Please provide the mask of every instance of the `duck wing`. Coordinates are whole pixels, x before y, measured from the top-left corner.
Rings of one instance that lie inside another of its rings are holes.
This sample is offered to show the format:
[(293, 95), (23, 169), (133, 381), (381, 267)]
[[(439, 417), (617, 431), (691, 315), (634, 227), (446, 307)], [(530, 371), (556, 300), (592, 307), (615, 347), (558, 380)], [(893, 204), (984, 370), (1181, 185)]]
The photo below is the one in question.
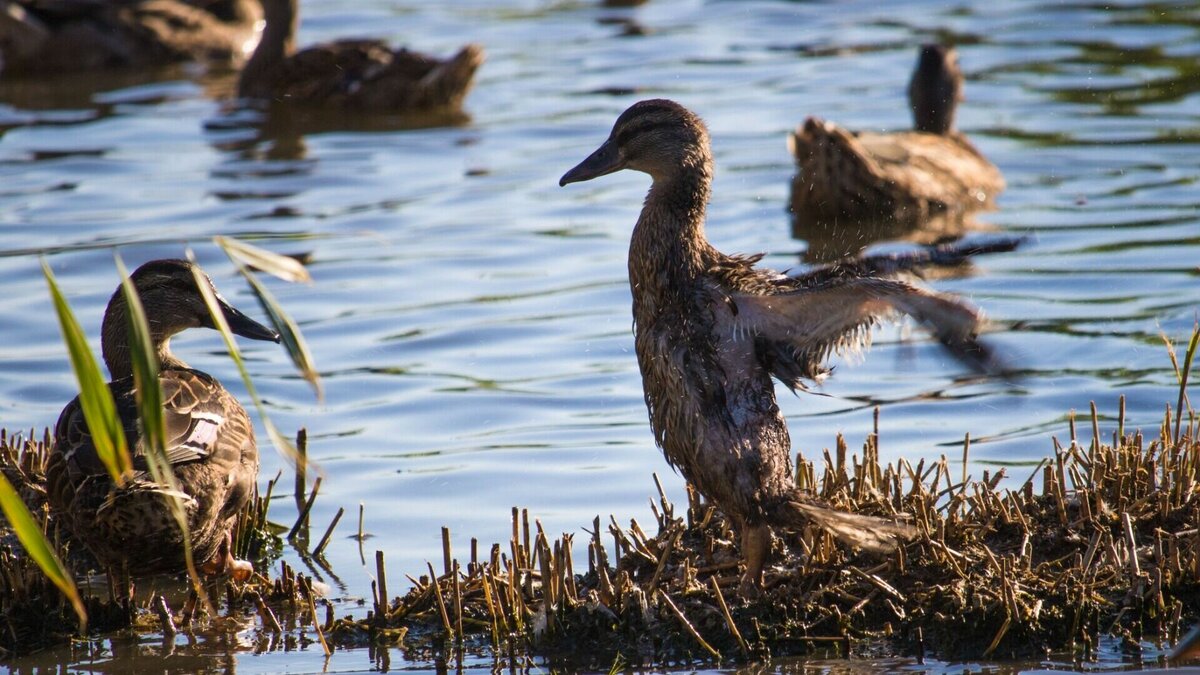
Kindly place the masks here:
[[(245, 417), (239, 405), (235, 413), (229, 406), (230, 396), (214, 378), (200, 371), (175, 369), (164, 372), (160, 378), (163, 396), (166, 450), (166, 458), (173, 467), (199, 461), (214, 461), (220, 464), (233, 464), (240, 456), (240, 450), (248, 438), (247, 427), (241, 422)], [(135, 468), (144, 469), (144, 450), (139, 442), (138, 454), (135, 458)]]
[(363, 86), (363, 82), (375, 77), (389, 65), (392, 59), (391, 51), (386, 43), (376, 40), (342, 40), (307, 47), (286, 59), (271, 76), (270, 93), (276, 98), (306, 104), (343, 103)]
[[(163, 397), (166, 449), (166, 457), (172, 468), (205, 460), (222, 467), (235, 467), (248, 443), (252, 443), (252, 431), (244, 411), (214, 378), (202, 372), (189, 369), (172, 369), (161, 372), (160, 381)], [(65, 407), (56, 425), (55, 448), (73, 475), (82, 476), (106, 475), (106, 470), (99, 458), (77, 397)], [(129, 378), (109, 383), (126, 438), (132, 450), (134, 471), (147, 472), (148, 466), (145, 457), (147, 449), (139, 429), (137, 404), (132, 382)]]
[(735, 292), (729, 295), (738, 334), (752, 337), (761, 361), (775, 377), (792, 389), (804, 388), (804, 380), (820, 381), (829, 373), (823, 363), (832, 353), (853, 352), (869, 346), (871, 328), (878, 323), (905, 315), (911, 316), (927, 328), (957, 357), (978, 369), (989, 370), (995, 358), (990, 350), (976, 339), (984, 318), (978, 311), (956, 298), (927, 290), (897, 279), (845, 275), (822, 269), (819, 274), (776, 282), (777, 292)]

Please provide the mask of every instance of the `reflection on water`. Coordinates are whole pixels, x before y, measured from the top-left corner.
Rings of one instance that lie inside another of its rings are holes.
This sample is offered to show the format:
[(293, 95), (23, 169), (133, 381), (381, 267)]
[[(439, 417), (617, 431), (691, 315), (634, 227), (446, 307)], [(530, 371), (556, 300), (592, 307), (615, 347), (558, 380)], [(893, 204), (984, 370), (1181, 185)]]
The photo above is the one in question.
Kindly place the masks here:
[[(863, 360), (842, 359), (819, 395), (781, 396), (798, 453), (817, 454), (844, 431), (852, 446), (864, 437), (880, 404), (883, 458), (957, 456), (969, 430), (973, 475), (1002, 462), (1021, 480), (1065, 433), (1067, 412), (1096, 402), (1106, 436), (1122, 393), (1131, 425), (1154, 426), (1173, 396), (1174, 376), (1159, 336), (1181, 337), (1195, 320), (1200, 253), (1195, 190), (1200, 114), (1195, 106), (1199, 27), (1191, 8), (1133, 1), (1108, 10), (1092, 3), (878, 4), (656, 0), (628, 9), (588, 2), (339, 0), (303, 3), (300, 43), (357, 35), (379, 37), (442, 54), (475, 40), (490, 53), (465, 107), (469, 119), (416, 123), (350, 117), (284, 118), (229, 107), (233, 74), (190, 70), (46, 80), (18, 88), (0, 82), (0, 304), (0, 425), (20, 429), (49, 425), (75, 390), (37, 263), (46, 254), (85, 327), (95, 327), (115, 281), (112, 247), (130, 264), (192, 250), (236, 303), (250, 298), (209, 237), (235, 234), (282, 253), (312, 253), (313, 286), (268, 285), (299, 322), (326, 381), (326, 404), (318, 405), (278, 350), (246, 346), (251, 372), (281, 429), (309, 428), (309, 452), (326, 473), (312, 521), (322, 532), (338, 508), (364, 503), (367, 547), (384, 550), (397, 578), (441, 557), (440, 526), (449, 525), (457, 547), (506, 540), (511, 506), (527, 506), (549, 532), (576, 531), (597, 515), (644, 519), (655, 470), (678, 503), (683, 487), (652, 445), (632, 345), (625, 255), (646, 177), (632, 174), (562, 192), (554, 181), (607, 134), (616, 115), (639, 97), (671, 96), (700, 113), (710, 125), (718, 168), (707, 233), (721, 250), (769, 253), (763, 264), (778, 270), (905, 242), (922, 244), (977, 230), (1031, 235), (1021, 250), (977, 259), (970, 273), (930, 281), (934, 288), (967, 296), (994, 320), (990, 341), (1011, 355), (1022, 377), (1012, 382), (974, 379), (916, 331), (885, 328)], [(1004, 173), (1009, 189), (975, 221), (917, 226), (794, 220), (787, 210), (794, 168), (784, 137), (810, 114), (858, 129), (885, 130), (909, 126), (903, 91), (918, 43), (956, 43), (968, 85), (957, 124)], [(263, 637), (249, 630), (228, 638), (177, 641), (174, 658), (200, 659), (210, 670), (277, 671), (309, 649), (248, 655)], [(333, 592), (340, 611), (355, 612), (372, 579), (344, 518), (325, 555), (344, 585)], [(124, 645), (119, 658), (52, 653), (22, 663), (96, 662), (88, 668), (130, 670), (142, 646)], [(195, 330), (174, 345), (183, 355), (221, 350), (216, 336)], [(331, 667), (344, 670), (379, 668), (365, 650), (335, 654)], [(272, 518), (289, 525), (297, 513), (290, 499), (276, 499)], [(240, 385), (230, 365), (212, 370), (235, 393)], [(285, 465), (267, 452), (263, 481)], [(403, 668), (403, 653), (392, 650), (390, 668)]]
[(943, 212), (921, 219), (876, 218), (865, 220), (828, 217), (792, 210), (792, 237), (806, 243), (804, 261), (811, 264), (822, 264), (862, 254), (869, 246), (878, 242), (901, 241), (924, 245), (930, 245), (962, 238), (969, 232), (998, 230), (980, 221), (975, 215), (950, 212)]

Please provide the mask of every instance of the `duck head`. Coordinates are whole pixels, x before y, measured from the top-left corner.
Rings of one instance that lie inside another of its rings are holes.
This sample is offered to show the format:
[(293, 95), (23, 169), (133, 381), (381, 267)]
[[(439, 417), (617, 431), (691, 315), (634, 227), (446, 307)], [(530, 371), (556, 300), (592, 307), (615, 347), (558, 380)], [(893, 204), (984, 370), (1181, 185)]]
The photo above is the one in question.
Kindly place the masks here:
[[(130, 277), (142, 303), (150, 331), (150, 338), (164, 366), (183, 364), (170, 354), (169, 341), (172, 336), (187, 329), (196, 327), (215, 328), (215, 324), (197, 284), (194, 271), (198, 267), (189, 261), (165, 259), (147, 262), (135, 270)], [(127, 306), (122, 289), (118, 288), (109, 301), (103, 320), (101, 341), (103, 357), (114, 380), (132, 375), (127, 324)], [(200, 276), (214, 293), (226, 321), (234, 334), (251, 339), (279, 342), (280, 338), (277, 332), (255, 321), (228, 303), (216, 289), (209, 277), (201, 271)]]
[(620, 115), (608, 137), (600, 147), (559, 179), (560, 186), (593, 179), (625, 168), (648, 173), (656, 183), (684, 172), (697, 170), (711, 174), (711, 160), (708, 131), (700, 118), (676, 102), (664, 99), (652, 99), (636, 103)]
[(922, 45), (915, 69), (909, 84), (908, 95), (914, 118), (914, 130), (944, 135), (953, 129), (957, 105), (962, 99), (963, 76), (959, 67), (955, 48), (936, 44)]

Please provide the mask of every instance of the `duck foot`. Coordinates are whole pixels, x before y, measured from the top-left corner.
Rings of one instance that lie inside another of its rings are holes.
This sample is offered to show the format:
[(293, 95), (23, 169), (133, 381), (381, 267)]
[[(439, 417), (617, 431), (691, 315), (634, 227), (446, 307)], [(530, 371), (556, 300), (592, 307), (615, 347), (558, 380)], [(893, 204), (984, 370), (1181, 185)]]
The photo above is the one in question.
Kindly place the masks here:
[(742, 554), (746, 564), (746, 569), (739, 584), (738, 593), (741, 597), (750, 600), (757, 598), (762, 593), (764, 567), (770, 550), (771, 542), (771, 535), (769, 527), (763, 524), (757, 525), (743, 525), (741, 537)]

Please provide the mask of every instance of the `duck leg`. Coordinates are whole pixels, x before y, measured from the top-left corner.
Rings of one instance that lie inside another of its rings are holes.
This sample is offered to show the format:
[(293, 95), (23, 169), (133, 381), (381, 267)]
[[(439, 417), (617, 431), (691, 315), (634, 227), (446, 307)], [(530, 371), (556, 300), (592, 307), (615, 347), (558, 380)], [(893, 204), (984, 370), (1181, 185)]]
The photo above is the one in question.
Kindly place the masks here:
[(227, 531), (215, 556), (200, 567), (200, 571), (205, 575), (214, 576), (229, 574), (237, 581), (247, 581), (253, 574), (253, 566), (250, 562), (234, 558), (232, 552), (231, 534)]
[(739, 594), (748, 597), (753, 597), (762, 589), (764, 568), (771, 544), (771, 535), (769, 526), (760, 523), (754, 525), (744, 524), (741, 528), (741, 549), (747, 567), (739, 585)]

